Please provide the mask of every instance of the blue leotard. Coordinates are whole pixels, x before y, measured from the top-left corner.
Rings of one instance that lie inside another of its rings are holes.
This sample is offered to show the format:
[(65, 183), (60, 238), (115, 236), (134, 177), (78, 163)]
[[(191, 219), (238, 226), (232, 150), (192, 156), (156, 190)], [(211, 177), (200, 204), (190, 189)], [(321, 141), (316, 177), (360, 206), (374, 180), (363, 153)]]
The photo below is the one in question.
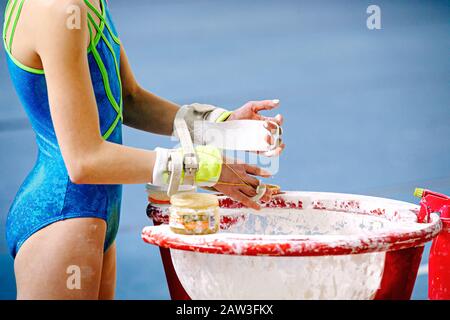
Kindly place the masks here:
[[(36, 164), (21, 186), (10, 209), (6, 224), (6, 236), (11, 255), (15, 257), (22, 244), (34, 233), (54, 222), (66, 219), (84, 217), (94, 217), (104, 219), (107, 224), (105, 250), (113, 243), (118, 229), (122, 189), (121, 185), (78, 185), (71, 182), (58, 144), (50, 113), (45, 74), (45, 70), (33, 69), (22, 64), (11, 55), (11, 44), (24, 0), (10, 0), (6, 8), (13, 8), (5, 19), (3, 33), (4, 45), (7, 52), (7, 62), (11, 78), (21, 102), (29, 118), (36, 137), (38, 155)], [(103, 138), (111, 142), (122, 144), (122, 99), (120, 75), (120, 42), (105, 1), (101, 0), (101, 11), (97, 10), (89, 1), (85, 0), (86, 4), (101, 21), (98, 25), (89, 12), (88, 19), (88, 26), (91, 33), (91, 42), (87, 52), (91, 77), (96, 99)], [(6, 30), (11, 30), (10, 39), (6, 40)], [(93, 37), (93, 30), (97, 30), (97, 34)]]

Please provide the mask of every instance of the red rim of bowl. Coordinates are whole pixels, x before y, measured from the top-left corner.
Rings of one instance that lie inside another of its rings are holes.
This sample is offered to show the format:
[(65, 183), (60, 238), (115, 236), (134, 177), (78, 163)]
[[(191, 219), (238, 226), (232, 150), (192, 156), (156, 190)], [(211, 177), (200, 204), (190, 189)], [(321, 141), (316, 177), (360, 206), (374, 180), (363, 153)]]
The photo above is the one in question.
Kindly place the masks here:
[[(201, 236), (181, 235), (172, 232), (167, 225), (145, 227), (142, 232), (142, 238), (145, 242), (165, 248), (213, 254), (243, 255), (250, 256), (312, 256), (358, 254), (366, 253), (391, 251), (421, 246), (435, 237), (442, 230), (442, 224), (437, 214), (432, 214), (430, 224), (408, 222), (409, 225), (415, 225), (410, 231), (405, 228), (399, 229), (390, 229), (362, 235), (298, 235), (294, 236), (280, 235), (268, 235), (260, 236), (252, 234), (221, 233), (212, 235)], [(418, 207), (404, 202), (380, 198), (342, 194), (320, 193), (303, 193), (307, 195), (339, 195), (348, 199), (349, 203), (356, 201), (375, 199), (406, 205), (411, 209), (418, 209)], [(282, 203), (286, 207), (286, 198), (292, 198), (292, 193), (287, 193), (274, 199), (276, 204)], [(226, 207), (237, 205), (228, 199)], [(321, 207), (316, 209), (333, 210), (325, 206)], [(266, 204), (266, 207), (278, 207), (276, 205)], [(302, 206), (297, 205), (297, 209), (301, 210)], [(374, 211), (367, 214), (375, 215)], [(356, 214), (365, 214), (357, 211)], [(334, 210), (343, 212), (347, 210)]]

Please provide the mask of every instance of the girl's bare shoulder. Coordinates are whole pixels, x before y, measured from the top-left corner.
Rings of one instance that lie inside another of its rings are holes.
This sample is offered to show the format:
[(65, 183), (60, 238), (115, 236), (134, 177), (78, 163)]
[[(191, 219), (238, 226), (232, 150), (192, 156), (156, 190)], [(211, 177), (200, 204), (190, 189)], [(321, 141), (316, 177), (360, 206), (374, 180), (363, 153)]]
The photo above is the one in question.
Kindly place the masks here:
[(83, 0), (28, 0), (29, 7), (27, 11), (30, 20), (35, 27), (36, 37), (40, 42), (53, 41), (74, 41), (78, 40), (82, 41), (84, 45), (88, 36), (87, 23), (87, 14), (88, 10), (87, 6)]
[(39, 19), (62, 19), (66, 18), (70, 15), (76, 13), (80, 14), (80, 19), (86, 14), (87, 10), (87, 6), (84, 0), (30, 0), (26, 2), (29, 6), (29, 12), (34, 18)]

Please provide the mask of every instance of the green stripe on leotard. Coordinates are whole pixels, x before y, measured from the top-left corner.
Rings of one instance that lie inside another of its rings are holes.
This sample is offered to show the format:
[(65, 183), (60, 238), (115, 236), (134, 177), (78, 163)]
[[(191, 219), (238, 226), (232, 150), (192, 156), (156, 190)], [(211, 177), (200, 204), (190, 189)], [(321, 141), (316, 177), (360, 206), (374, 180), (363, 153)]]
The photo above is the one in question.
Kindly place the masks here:
[[(103, 33), (105, 27), (106, 15), (106, 11), (103, 3), (102, 0), (100, 0), (100, 5), (102, 9), (102, 13), (98, 13), (101, 14), (100, 23), (100, 27), (99, 25), (100, 32), (97, 32), (97, 33), (93, 42), (93, 46), (97, 46), (101, 38), (101, 36)], [(92, 52), (91, 51), (91, 45), (89, 45), (88, 49), (88, 53)], [(90, 40), (90, 42), (91, 44), (92, 40)]]
[[(6, 7), (5, 12), (5, 19), (3, 31), (3, 37), (5, 41), (5, 45), (6, 43), (6, 32), (9, 27), (11, 20), (13, 14), (17, 4), (17, 0), (13, 1), (9, 0)], [(7, 16), (6, 18), (8, 9), (10, 6), (13, 2), (11, 10), (9, 13), (8, 18)], [(9, 50), (7, 45), (6, 44), (6, 49)]]
[[(9, 46), (9, 50), (11, 54), (12, 47), (12, 43), (15, 32), (19, 18), (20, 15), (22, 10), (23, 6), (25, 0), (21, 0), (20, 4), (18, 8), (17, 12), (13, 25), (11, 32)], [(15, 3), (16, 5), (16, 2)]]
[[(6, 53), (13, 62), (21, 69), (34, 74), (44, 74), (43, 70), (33, 68), (26, 66), (12, 56), (12, 42), (17, 24), (22, 8), (24, 0), (22, 0), (19, 7), (14, 20), (13, 27), (10, 37), (9, 46), (7, 39), (7, 31), (10, 25), (12, 17), (19, 1), (15, 0), (9, 0), (6, 7), (5, 12), (5, 20), (3, 30), (3, 41)], [(7, 15), (8, 9), (13, 5), (9, 13), (8, 18)]]
[[(103, 40), (107, 46), (113, 57), (113, 58), (115, 65), (116, 75), (120, 75), (119, 61), (118, 60), (114, 51), (111, 44), (104, 34), (99, 28), (90, 14), (88, 14), (88, 18), (93, 26), (97, 29), (97, 34), (100, 34)], [(123, 104), (122, 95), (121, 94), (119, 106), (120, 107), (120, 111), (122, 114)], [(120, 92), (122, 92), (122, 84), (120, 76), (118, 78)]]
[[(107, 139), (114, 130), (117, 125), (119, 121), (123, 119), (122, 114), (122, 105), (118, 105), (114, 97), (110, 86), (108, 73), (102, 60), (101, 57), (93, 43), (91, 41), (90, 48), (91, 46), (91, 51), (98, 66), (102, 76), (103, 81), (106, 94), (111, 104), (117, 113), (117, 117), (116, 118), (106, 133), (103, 134), (103, 139)], [(92, 22), (88, 21), (88, 26), (91, 39), (93, 35), (92, 30), (91, 23)], [(118, 78), (120, 78), (120, 74), (118, 74)], [(122, 97), (120, 103), (122, 104)], [(119, 82), (120, 84), (120, 79)]]
[[(116, 43), (119, 45), (121, 44), (119, 38), (113, 33), (111, 28), (106, 20), (106, 17), (105, 17), (98, 11), (96, 7), (91, 4), (88, 0), (84, 0), (86, 4), (98, 17), (104, 24), (105, 22), (106, 27), (115, 43)], [(103, 4), (103, 0), (99, 0), (102, 2)]]

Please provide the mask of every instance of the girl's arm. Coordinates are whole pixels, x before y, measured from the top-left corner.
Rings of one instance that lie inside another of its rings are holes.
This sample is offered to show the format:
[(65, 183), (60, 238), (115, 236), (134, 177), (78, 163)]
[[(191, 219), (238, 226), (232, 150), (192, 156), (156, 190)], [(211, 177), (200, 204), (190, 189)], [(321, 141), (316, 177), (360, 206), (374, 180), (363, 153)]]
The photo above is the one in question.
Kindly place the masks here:
[(122, 90), (124, 106), (123, 110), (124, 114), (124, 124), (137, 129), (163, 135), (172, 135), (174, 118), (179, 108), (177, 104), (166, 100), (151, 93), (140, 87), (136, 81), (123, 46), (121, 46), (120, 68), (122, 83)]
[(70, 29), (66, 27), (67, 14), (64, 6), (49, 6), (38, 20), (36, 36), (36, 51), (40, 56), (46, 76), (51, 115), (60, 148), (71, 180), (76, 183), (87, 184), (114, 184), (145, 183), (151, 181), (155, 158), (155, 152), (128, 147), (108, 142), (102, 139), (99, 124), (99, 118), (89, 68), (87, 56), (87, 45), (89, 41), (89, 33), (86, 19), (87, 15), (85, 6), (80, 2), (81, 13), (81, 29)]

